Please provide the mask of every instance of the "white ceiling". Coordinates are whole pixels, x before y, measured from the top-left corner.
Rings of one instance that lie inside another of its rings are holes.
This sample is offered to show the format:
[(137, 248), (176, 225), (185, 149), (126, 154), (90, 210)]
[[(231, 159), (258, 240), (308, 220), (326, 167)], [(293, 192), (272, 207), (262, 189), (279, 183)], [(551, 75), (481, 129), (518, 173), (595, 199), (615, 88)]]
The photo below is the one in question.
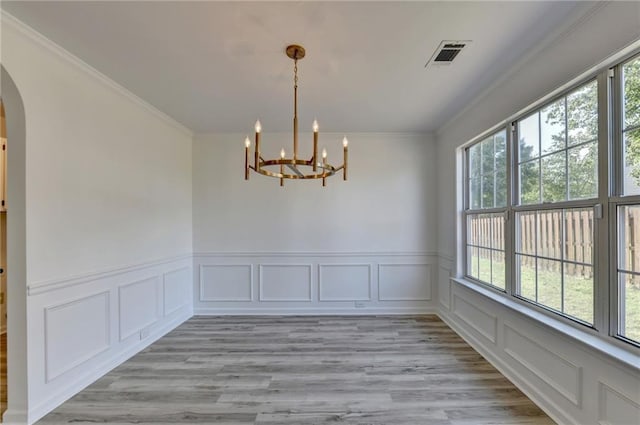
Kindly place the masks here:
[[(434, 131), (453, 116), (556, 28), (584, 13), (587, 7), (577, 2), (219, 2), (2, 2), (2, 8), (195, 132), (251, 132), (255, 119), (260, 118), (265, 131), (290, 131), (292, 120), (292, 84), (293, 62), (283, 54), (286, 44), (299, 43), (307, 49), (307, 57), (299, 62), (299, 115), (301, 130), (309, 127), (316, 116), (323, 131), (350, 132)], [(473, 44), (448, 67), (423, 67), (443, 39), (472, 40)]]

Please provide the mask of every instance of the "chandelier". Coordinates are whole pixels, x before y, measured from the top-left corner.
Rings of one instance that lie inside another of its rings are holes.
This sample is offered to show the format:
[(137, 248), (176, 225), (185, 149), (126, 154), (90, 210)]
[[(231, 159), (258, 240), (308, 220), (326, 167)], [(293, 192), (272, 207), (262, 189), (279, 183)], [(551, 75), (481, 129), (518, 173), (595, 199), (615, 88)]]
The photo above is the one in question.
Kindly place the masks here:
[(249, 180), (249, 173), (250, 169), (263, 175), (280, 179), (280, 186), (284, 186), (284, 179), (322, 179), (322, 185), (326, 187), (326, 178), (332, 176), (342, 169), (343, 179), (347, 181), (348, 145), (347, 137), (343, 137), (343, 164), (337, 167), (328, 163), (326, 148), (322, 149), (322, 159), (318, 160), (318, 123), (314, 119), (313, 126), (313, 156), (308, 160), (299, 158), (298, 141), (297, 95), (298, 82), (297, 69), (297, 61), (305, 57), (305, 49), (298, 45), (289, 45), (286, 49), (287, 56), (294, 60), (294, 105), (293, 128), (293, 150), (292, 157), (287, 158), (284, 147), (280, 152), (280, 158), (274, 159), (264, 159), (261, 155), (260, 146), (261, 124), (259, 120), (255, 123), (255, 143), (253, 165), (250, 164), (250, 148), (251, 142), (249, 138), (245, 138), (245, 180)]

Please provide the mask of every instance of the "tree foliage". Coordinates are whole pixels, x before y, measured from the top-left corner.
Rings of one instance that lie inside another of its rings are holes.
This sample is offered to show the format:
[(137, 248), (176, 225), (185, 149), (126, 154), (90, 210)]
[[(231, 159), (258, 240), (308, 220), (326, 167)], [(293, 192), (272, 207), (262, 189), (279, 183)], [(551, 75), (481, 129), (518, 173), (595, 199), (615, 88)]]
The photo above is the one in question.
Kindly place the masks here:
[[(640, 57), (624, 65), (623, 69), (624, 81), (624, 118), (623, 127), (627, 129), (640, 125)], [(640, 129), (625, 132), (625, 164), (636, 185), (640, 187)]]
[[(598, 184), (598, 112), (597, 83), (595, 79), (519, 122), (518, 167), (520, 202), (524, 204), (593, 198), (597, 196)], [(470, 188), (470, 205), (471, 209), (499, 207), (506, 206), (506, 134), (500, 132), (471, 147), (469, 152)], [(640, 186), (640, 57), (623, 65), (623, 114), (625, 175), (629, 176), (635, 185)]]

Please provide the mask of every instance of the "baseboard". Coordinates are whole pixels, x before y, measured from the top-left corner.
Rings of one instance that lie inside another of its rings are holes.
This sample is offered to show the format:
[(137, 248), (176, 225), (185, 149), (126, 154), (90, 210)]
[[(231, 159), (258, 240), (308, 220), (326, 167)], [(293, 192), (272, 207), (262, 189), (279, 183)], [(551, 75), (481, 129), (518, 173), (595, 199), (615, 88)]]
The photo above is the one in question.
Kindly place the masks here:
[(27, 412), (23, 410), (16, 410), (8, 409), (2, 416), (2, 425), (25, 425), (27, 422)]
[(551, 400), (533, 387), (518, 373), (498, 356), (489, 349), (463, 327), (458, 324), (456, 320), (440, 310), (437, 314), (442, 320), (475, 350), (480, 354), (493, 366), (519, 389), (541, 409), (554, 421), (558, 424), (575, 424), (568, 415)]
[(196, 308), (193, 315), (208, 316), (222, 316), (233, 315), (256, 316), (293, 316), (326, 315), (350, 315), (357, 316), (380, 315), (414, 315), (437, 314), (438, 310), (430, 306), (424, 307), (400, 307), (392, 308), (388, 307), (380, 308), (372, 308), (370, 307), (357, 309), (353, 308), (283, 308), (276, 309), (272, 308)]
[[(29, 424), (32, 424), (88, 386), (112, 370), (168, 333), (193, 316), (192, 311), (188, 309), (172, 320), (156, 330), (147, 338), (143, 340), (112, 358), (106, 361), (101, 365), (72, 384), (67, 386), (39, 404), (29, 411)], [(25, 425), (27, 423), (23, 421), (15, 424)]]

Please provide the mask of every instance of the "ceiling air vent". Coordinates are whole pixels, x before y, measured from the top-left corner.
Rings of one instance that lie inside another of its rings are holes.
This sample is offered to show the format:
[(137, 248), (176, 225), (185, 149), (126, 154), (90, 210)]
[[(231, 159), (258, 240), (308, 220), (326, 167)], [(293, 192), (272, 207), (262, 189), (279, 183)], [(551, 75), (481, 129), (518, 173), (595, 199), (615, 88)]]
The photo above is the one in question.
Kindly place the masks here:
[(461, 51), (471, 43), (470, 41), (456, 41), (446, 40), (441, 42), (439, 46), (435, 52), (429, 60), (425, 65), (425, 67), (432, 65), (450, 65), (453, 61), (461, 52)]

